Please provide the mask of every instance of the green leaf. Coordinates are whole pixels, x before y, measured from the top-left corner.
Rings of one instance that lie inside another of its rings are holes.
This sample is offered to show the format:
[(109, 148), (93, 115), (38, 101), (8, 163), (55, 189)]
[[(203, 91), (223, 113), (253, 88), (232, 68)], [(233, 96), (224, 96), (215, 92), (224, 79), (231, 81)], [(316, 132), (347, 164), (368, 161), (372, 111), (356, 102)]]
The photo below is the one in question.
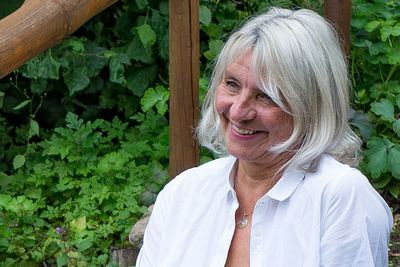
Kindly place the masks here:
[(393, 124), (393, 129), (398, 136), (400, 137), (400, 119), (397, 119)]
[(56, 261), (57, 261), (57, 267), (59, 267), (66, 266), (68, 263), (68, 258), (67, 254), (63, 254), (59, 257), (58, 257)]
[(206, 6), (202, 5), (200, 6), (199, 15), (199, 19), (200, 23), (201, 23), (207, 26), (211, 23), (211, 19), (212, 17), (211, 12)]
[(44, 58), (40, 62), (38, 72), (38, 77), (46, 79), (59, 79), (59, 71), (61, 64), (58, 62), (52, 57), (51, 50), (49, 50), (49, 51)]
[(135, 0), (136, 3), (139, 9), (141, 9), (141, 10), (147, 7), (149, 3), (148, 2), (147, 0)]
[(373, 123), (372, 123), (370, 114), (366, 114), (361, 112), (362, 111), (354, 111), (352, 108), (350, 111), (349, 122), (349, 124), (358, 128), (364, 140), (367, 141), (375, 134), (375, 128)]
[(81, 217), (71, 221), (70, 223), (71, 229), (78, 233), (86, 229), (87, 225), (86, 220), (86, 216), (82, 216), (84, 217)]
[(125, 69), (122, 63), (119, 59), (120, 58), (116, 57), (113, 56), (110, 61), (109, 65), (110, 73), (110, 81), (120, 84), (124, 81), (125, 75), (124, 77), (125, 71)]
[(9, 245), (9, 241), (5, 238), (0, 238), (0, 247), (6, 247), (6, 249)]
[(86, 66), (84, 57), (80, 56), (73, 56), (70, 60), (70, 65), (71, 64), (63, 73), (63, 77), (66, 84), (69, 90), (70, 95), (72, 95), (77, 92), (82, 90), (88, 86), (90, 82), (90, 79), (88, 74), (88, 70)]
[(85, 250), (89, 248), (94, 244), (88, 240), (84, 240), (81, 242), (76, 244), (77, 247), (79, 251), (83, 252)]
[(79, 119), (78, 115), (75, 114), (71, 112), (68, 112), (65, 119), (66, 123), (66, 125), (68, 128), (78, 130), (81, 126), (83, 123), (83, 119)]
[(130, 73), (127, 79), (127, 86), (130, 91), (134, 94), (140, 97), (142, 97), (144, 93), (145, 90), (153, 83), (156, 78), (157, 74), (157, 65), (149, 65), (151, 66), (143, 67), (134, 71), (130, 71)]
[(13, 165), (14, 169), (17, 169), (21, 167), (25, 164), (25, 157), (26, 156), (18, 154), (20, 155), (16, 155), (13, 160)]
[(389, 168), (390, 169), (392, 174), (395, 178), (400, 179), (400, 145), (396, 145), (390, 149), (388, 154)]
[(379, 102), (375, 102), (371, 104), (371, 111), (380, 116), (382, 120), (389, 121), (387, 122), (391, 122), (395, 121), (394, 114), (394, 107), (392, 103), (388, 100), (387, 99), (383, 99)]
[(0, 110), (3, 106), (4, 100), (5, 95), (3, 91), (2, 93), (0, 90)]
[(381, 35), (381, 39), (382, 41), (386, 41), (390, 36), (392, 33), (393, 28), (390, 26), (383, 26), (380, 30)]
[(39, 136), (39, 125), (37, 121), (33, 120), (31, 120), (30, 123), (30, 129), (32, 133), (32, 137), (34, 135)]
[(141, 100), (142, 109), (145, 113), (147, 111), (155, 105), (159, 114), (164, 115), (168, 108), (167, 102), (169, 98), (169, 93), (167, 89), (166, 89), (162, 86), (158, 86), (155, 88), (156, 89), (152, 88), (147, 89), (144, 95)]
[(377, 178), (387, 169), (387, 156), (388, 144), (389, 144), (388, 140), (383, 139), (373, 138), (367, 144), (367, 150), (365, 153), (365, 160), (367, 164), (368, 169), (371, 174), (372, 178), (376, 179)]
[(145, 48), (147, 48), (153, 46), (156, 42), (157, 38), (156, 34), (150, 25), (146, 24), (144, 24), (137, 27), (136, 28), (140, 40)]
[(391, 194), (397, 198), (399, 197), (400, 193), (400, 185), (398, 184), (390, 184), (388, 187), (389, 190)]
[(396, 103), (398, 108), (400, 109), (400, 96), (399, 94), (396, 98)]
[(30, 103), (30, 100), (26, 100), (22, 102), (13, 108), (15, 110), (19, 110), (26, 106), (26, 105)]
[(368, 32), (372, 32), (373, 31), (379, 26), (380, 26), (381, 22), (379, 21), (372, 21), (368, 23), (365, 27), (365, 28)]

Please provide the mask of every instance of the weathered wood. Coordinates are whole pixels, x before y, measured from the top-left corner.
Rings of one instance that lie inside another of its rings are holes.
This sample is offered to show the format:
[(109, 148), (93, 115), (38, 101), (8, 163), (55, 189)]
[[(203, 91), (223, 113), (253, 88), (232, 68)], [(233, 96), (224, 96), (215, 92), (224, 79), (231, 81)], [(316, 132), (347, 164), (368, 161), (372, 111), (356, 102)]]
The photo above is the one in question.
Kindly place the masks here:
[(350, 46), (350, 34), (351, 26), (350, 28), (351, 14), (351, 0), (325, 0), (324, 5), (324, 16), (334, 24), (339, 33), (342, 40), (342, 44), (344, 52), (345, 52), (346, 56), (349, 56)]
[(92, 17), (117, 1), (118, 0), (25, 0), (22, 6), (14, 12), (0, 21), (0, 79), (6, 75), (43, 51), (60, 42), (72, 33), (88, 20)]
[(199, 82), (199, 0), (170, 0), (169, 2), (170, 64), (170, 107), (169, 111), (170, 129), (170, 178), (172, 178), (184, 170), (197, 165), (199, 161), (198, 144), (194, 137), (194, 128), (198, 119), (199, 109), (199, 92), (198, 94)]

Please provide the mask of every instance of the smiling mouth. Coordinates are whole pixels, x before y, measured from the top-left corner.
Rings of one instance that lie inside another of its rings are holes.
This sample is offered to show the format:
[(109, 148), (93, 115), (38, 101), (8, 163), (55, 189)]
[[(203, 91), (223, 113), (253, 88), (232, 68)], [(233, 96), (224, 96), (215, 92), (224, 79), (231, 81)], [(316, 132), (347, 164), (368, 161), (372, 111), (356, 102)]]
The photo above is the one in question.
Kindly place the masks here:
[(245, 129), (241, 129), (232, 124), (232, 127), (234, 131), (242, 135), (249, 135), (257, 133), (257, 131), (249, 130)]

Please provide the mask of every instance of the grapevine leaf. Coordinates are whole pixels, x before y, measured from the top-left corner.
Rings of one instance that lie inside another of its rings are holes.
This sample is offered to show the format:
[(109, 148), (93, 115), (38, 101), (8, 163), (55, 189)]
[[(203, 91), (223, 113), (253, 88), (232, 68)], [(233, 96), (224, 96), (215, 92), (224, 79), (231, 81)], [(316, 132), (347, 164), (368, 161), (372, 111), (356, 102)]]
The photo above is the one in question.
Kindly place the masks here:
[(211, 16), (212, 18), (211, 12), (206, 6), (202, 5), (200, 6), (199, 15), (199, 19), (200, 23), (201, 23), (207, 26), (211, 23)]
[(26, 156), (18, 154), (20, 155), (16, 155), (13, 160), (13, 165), (14, 169), (17, 169), (21, 167), (25, 164), (25, 157)]
[[(133, 32), (134, 36), (131, 41), (128, 45), (126, 49), (126, 55), (130, 57), (129, 58), (146, 63), (152, 63), (154, 60), (153, 55), (153, 51), (151, 48), (147, 48), (143, 46), (137, 35), (137, 31)], [(164, 45), (168, 46), (168, 42)], [(167, 51), (168, 53), (168, 48)]]
[(382, 120), (389, 121), (387, 122), (391, 122), (395, 121), (394, 114), (394, 107), (392, 103), (389, 100), (385, 99), (384, 99), (379, 102), (375, 102), (371, 104), (372, 108), (371, 109), (375, 114), (381, 116)]
[(149, 24), (144, 24), (137, 27), (136, 26), (137, 33), (138, 31), (139, 38), (145, 48), (147, 48), (153, 46), (156, 42), (157, 38), (156, 34), (152, 28)]
[(30, 104), (30, 100), (26, 100), (22, 102), (13, 108), (15, 110), (19, 110), (26, 106), (29, 102)]
[(388, 154), (389, 166), (390, 169), (392, 174), (395, 178), (400, 179), (400, 145), (396, 145), (390, 149)]
[(105, 50), (99, 46), (98, 46), (94, 43), (89, 43), (86, 48), (86, 53), (88, 54), (86, 57), (86, 66), (88, 70), (88, 73), (89, 77), (94, 77), (98, 75), (99, 73), (107, 63), (108, 59), (104, 56)]
[(386, 140), (383, 139), (373, 138), (367, 144), (368, 149), (365, 154), (365, 161), (366, 159), (368, 169), (371, 174), (372, 178), (376, 179), (377, 178), (387, 169), (387, 154), (388, 146)]
[(38, 70), (38, 77), (46, 79), (59, 79), (59, 71), (61, 64), (58, 62), (52, 57), (51, 50), (46, 54), (46, 56), (40, 62)]
[(156, 89), (152, 88), (147, 89), (144, 95), (141, 100), (142, 109), (145, 113), (147, 111), (155, 105), (159, 114), (164, 115), (168, 108), (166, 101), (167, 102), (169, 98), (169, 92), (162, 86), (158, 86), (155, 88)]
[(124, 67), (122, 63), (118, 58), (113, 56), (110, 61), (109, 65), (110, 73), (110, 81), (121, 84), (123, 82), (124, 78), (125, 71)]

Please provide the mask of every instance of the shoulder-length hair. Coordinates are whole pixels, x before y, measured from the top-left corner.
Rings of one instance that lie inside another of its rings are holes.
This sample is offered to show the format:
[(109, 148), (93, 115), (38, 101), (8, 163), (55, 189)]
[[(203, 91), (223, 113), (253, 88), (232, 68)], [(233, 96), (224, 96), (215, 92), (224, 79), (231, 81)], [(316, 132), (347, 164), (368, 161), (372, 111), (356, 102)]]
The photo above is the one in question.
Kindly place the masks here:
[(293, 117), (293, 132), (287, 140), (268, 149), (275, 153), (291, 151), (294, 155), (284, 167), (289, 168), (298, 168), (311, 172), (316, 170), (319, 160), (323, 154), (328, 154), (341, 161), (349, 164), (354, 163), (361, 141), (348, 126), (349, 94), (349, 83), (345, 58), (341, 49), (337, 33), (325, 19), (313, 11), (302, 9), (296, 11), (277, 8), (272, 8), (267, 13), (253, 17), (231, 35), (217, 58), (208, 91), (202, 109), (202, 117), (197, 128), (197, 134), (200, 144), (219, 154), (228, 154), (215, 105), (216, 90), (224, 77), (226, 68), (236, 59), (245, 52), (251, 51), (254, 76), (260, 89), (270, 96), (279, 107)]

